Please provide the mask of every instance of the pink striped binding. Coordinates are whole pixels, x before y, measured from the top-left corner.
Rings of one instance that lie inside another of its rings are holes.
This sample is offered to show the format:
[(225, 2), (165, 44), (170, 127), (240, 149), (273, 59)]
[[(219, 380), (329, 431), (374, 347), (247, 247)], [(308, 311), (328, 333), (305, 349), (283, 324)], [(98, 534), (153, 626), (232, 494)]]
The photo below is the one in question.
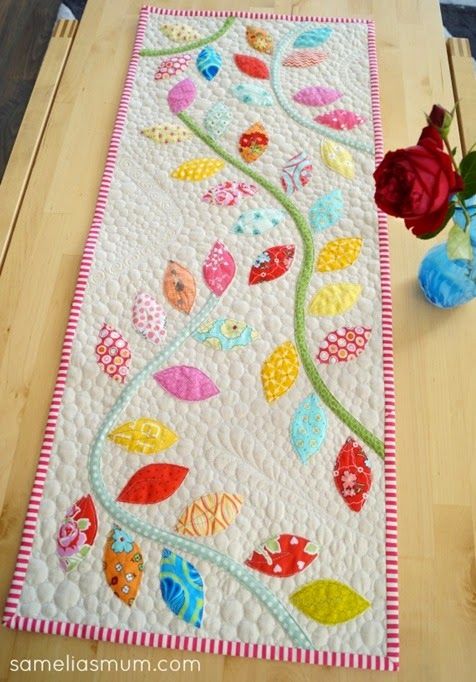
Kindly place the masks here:
[(378, 211), (382, 305), (383, 363), (385, 394), (385, 466), (386, 520), (387, 651), (385, 656), (311, 650), (279, 646), (227, 641), (206, 638), (149, 633), (23, 617), (16, 613), (31, 554), (40, 505), (64, 390), (75, 333), (97, 241), (102, 223), (134, 81), (149, 14), (216, 17), (236, 16), (241, 18), (282, 20), (296, 22), (311, 21), (341, 23), (362, 23), (368, 25), (368, 45), (374, 133), (377, 164), (383, 156), (383, 140), (379, 101), (378, 71), (374, 23), (370, 20), (282, 15), (269, 13), (164, 9), (146, 6), (141, 9), (132, 55), (113, 131), (92, 224), (86, 241), (62, 350), (61, 359), (32, 492), (30, 499), (14, 574), (4, 610), (3, 622), (8, 628), (90, 639), (201, 652), (343, 667), (396, 671), (399, 665), (399, 643), (397, 539), (395, 398), (394, 387), (392, 331), (392, 314), (388, 232), (386, 216)]

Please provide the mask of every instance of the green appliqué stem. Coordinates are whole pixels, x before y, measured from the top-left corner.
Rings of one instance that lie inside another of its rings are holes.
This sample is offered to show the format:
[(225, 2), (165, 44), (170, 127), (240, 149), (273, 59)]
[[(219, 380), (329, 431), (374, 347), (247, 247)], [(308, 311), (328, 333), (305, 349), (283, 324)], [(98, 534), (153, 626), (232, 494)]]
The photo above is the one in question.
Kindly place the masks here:
[(151, 57), (172, 55), (177, 54), (202, 47), (215, 41), (222, 37), (231, 27), (235, 21), (235, 17), (228, 17), (220, 28), (214, 33), (207, 37), (185, 44), (173, 48), (157, 49), (144, 49), (139, 52), (140, 56)]
[(326, 405), (342, 422), (380, 457), (384, 459), (384, 444), (377, 436), (372, 433), (343, 406), (332, 393), (322, 379), (317, 370), (306, 342), (305, 325), (305, 304), (306, 294), (312, 277), (315, 255), (313, 234), (306, 220), (297, 208), (284, 193), (265, 178), (225, 150), (210, 136), (205, 132), (185, 113), (177, 113), (178, 118), (200, 139), (220, 157), (254, 180), (274, 197), (288, 213), (293, 220), (301, 237), (303, 246), (303, 260), (297, 280), (294, 313), (294, 321), (295, 343), (303, 366), (310, 382), (315, 391)]

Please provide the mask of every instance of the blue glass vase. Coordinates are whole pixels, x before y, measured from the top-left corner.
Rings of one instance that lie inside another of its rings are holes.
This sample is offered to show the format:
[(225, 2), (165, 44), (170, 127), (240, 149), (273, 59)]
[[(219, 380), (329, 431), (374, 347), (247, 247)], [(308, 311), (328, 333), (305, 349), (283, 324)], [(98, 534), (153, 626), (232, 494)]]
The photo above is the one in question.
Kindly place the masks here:
[[(470, 236), (473, 255), (472, 260), (450, 260), (447, 255), (446, 243), (439, 244), (428, 251), (421, 264), (418, 276), (419, 283), (427, 300), (439, 308), (452, 308), (468, 302), (476, 297), (476, 195), (465, 201), (466, 207), (471, 217), (470, 230)], [(461, 208), (456, 208), (454, 216), (454, 221), (463, 228), (465, 224), (465, 218)]]

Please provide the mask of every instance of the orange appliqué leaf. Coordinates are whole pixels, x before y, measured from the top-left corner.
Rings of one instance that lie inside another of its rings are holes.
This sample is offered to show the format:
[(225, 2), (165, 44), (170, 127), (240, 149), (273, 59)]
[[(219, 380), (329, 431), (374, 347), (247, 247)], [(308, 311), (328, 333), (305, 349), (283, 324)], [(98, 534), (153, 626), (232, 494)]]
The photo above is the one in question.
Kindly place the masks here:
[(116, 526), (110, 532), (107, 538), (104, 551), (104, 572), (108, 584), (116, 596), (128, 606), (132, 606), (140, 587), (144, 568), (143, 559), (140, 548), (129, 533)]
[(258, 159), (267, 149), (269, 142), (269, 137), (262, 123), (256, 122), (245, 131), (239, 138), (239, 151), (241, 156), (247, 163), (251, 163)]
[(174, 261), (169, 261), (164, 276), (163, 287), (165, 296), (173, 307), (182, 312), (189, 314), (193, 306), (196, 296), (196, 285), (194, 277), (185, 267)]
[(225, 492), (219, 493), (214, 492), (204, 495), (192, 502), (182, 513), (177, 521), (176, 532), (193, 537), (214, 535), (223, 531), (232, 524), (239, 513), (244, 500), (241, 496)]
[(260, 28), (252, 26), (248, 26), (246, 29), (246, 38), (249, 45), (260, 53), (271, 54), (273, 50), (273, 39), (269, 32)]

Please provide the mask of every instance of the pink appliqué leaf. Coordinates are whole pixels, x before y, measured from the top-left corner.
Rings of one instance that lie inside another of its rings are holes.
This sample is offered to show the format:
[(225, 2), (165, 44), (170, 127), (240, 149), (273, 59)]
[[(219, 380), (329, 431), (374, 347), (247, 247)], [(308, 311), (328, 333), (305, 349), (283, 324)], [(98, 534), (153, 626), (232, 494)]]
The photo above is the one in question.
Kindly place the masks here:
[(144, 292), (140, 292), (136, 297), (133, 305), (132, 316), (133, 324), (136, 330), (147, 339), (156, 344), (163, 342), (166, 337), (166, 313), (162, 306), (150, 295)]
[(236, 271), (236, 266), (232, 255), (221, 241), (216, 241), (203, 264), (203, 276), (206, 283), (210, 290), (217, 296), (221, 296), (232, 282)]
[(195, 99), (197, 93), (194, 81), (189, 78), (186, 78), (175, 85), (169, 92), (167, 98), (170, 110), (175, 114), (179, 113), (189, 107)]
[(178, 365), (160, 371), (154, 374), (154, 378), (162, 388), (174, 396), (182, 400), (189, 401), (200, 401), (208, 399), (218, 394), (219, 390), (213, 381), (202, 371), (194, 367), (183, 365)]
[(365, 122), (365, 119), (359, 115), (351, 111), (339, 109), (317, 116), (314, 120), (319, 123), (328, 127), (338, 130), (351, 130), (355, 127), (360, 125)]
[(202, 197), (202, 201), (217, 206), (233, 206), (238, 204), (244, 196), (253, 196), (257, 191), (257, 187), (247, 182), (226, 181), (208, 189)]
[(307, 68), (321, 63), (327, 58), (327, 54), (319, 49), (308, 49), (301, 50), (295, 50), (285, 57), (282, 62), (283, 66), (301, 68)]
[(297, 102), (309, 106), (323, 106), (331, 103), (343, 96), (341, 92), (333, 88), (322, 86), (310, 86), (302, 89), (293, 95), (293, 99)]

